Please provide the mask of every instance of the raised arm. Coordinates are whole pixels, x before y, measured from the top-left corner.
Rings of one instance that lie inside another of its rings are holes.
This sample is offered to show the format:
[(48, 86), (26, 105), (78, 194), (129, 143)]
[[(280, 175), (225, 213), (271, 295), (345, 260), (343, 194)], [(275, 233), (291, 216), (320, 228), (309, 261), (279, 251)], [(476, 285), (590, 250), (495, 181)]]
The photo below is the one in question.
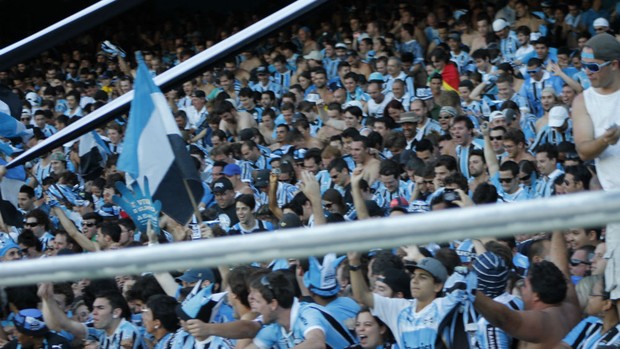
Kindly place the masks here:
[(579, 302), (574, 285), (571, 281), (571, 276), (568, 261), (569, 261), (569, 257), (565, 240), (564, 235), (561, 231), (553, 231), (551, 241), (550, 256), (551, 262), (557, 266), (563, 274), (567, 281), (567, 288), (566, 300), (579, 308)]
[(94, 242), (89, 239), (77, 229), (72, 220), (67, 217), (63, 209), (59, 206), (51, 207), (51, 212), (58, 218), (62, 226), (73, 239), (81, 246), (83, 250), (88, 251), (99, 251), (100, 247), (98, 243)]
[(86, 326), (79, 322), (68, 318), (66, 314), (60, 309), (53, 297), (53, 285), (50, 283), (43, 283), (39, 285), (38, 294), (42, 301), (42, 312), (46, 325), (52, 330), (65, 330), (75, 336), (77, 341), (79, 341), (86, 338)]
[(370, 290), (362, 274), (361, 265), (361, 254), (358, 252), (350, 252), (347, 254), (349, 266), (351, 287), (352, 289), (354, 299), (359, 302), (371, 308), (375, 307), (374, 306), (374, 301), (373, 294)]
[(369, 213), (360, 188), (360, 182), (363, 177), (363, 170), (361, 167), (357, 167), (352, 173), (351, 182), (351, 192), (355, 209), (356, 211), (358, 220), (366, 219), (370, 217)]
[(302, 183), (301, 187), (302, 191), (306, 196), (309, 200), (312, 206), (312, 211), (314, 218), (314, 224), (319, 225), (326, 224), (326, 221), (322, 207), (322, 203), (319, 183), (316, 178), (311, 172), (307, 171), (302, 171), (301, 174)]
[(268, 195), (269, 203), (268, 201), (270, 211), (272, 212), (274, 216), (280, 220), (283, 216), (283, 210), (278, 206), (277, 195), (277, 191), (279, 184), (278, 175), (274, 173), (270, 173), (269, 182)]
[(487, 166), (489, 172), (489, 176), (492, 177), (499, 171), (499, 163), (496, 155), (492, 147), (490, 137), (490, 131), (488, 122), (484, 122), (481, 126), (482, 133), (484, 138), (484, 155)]

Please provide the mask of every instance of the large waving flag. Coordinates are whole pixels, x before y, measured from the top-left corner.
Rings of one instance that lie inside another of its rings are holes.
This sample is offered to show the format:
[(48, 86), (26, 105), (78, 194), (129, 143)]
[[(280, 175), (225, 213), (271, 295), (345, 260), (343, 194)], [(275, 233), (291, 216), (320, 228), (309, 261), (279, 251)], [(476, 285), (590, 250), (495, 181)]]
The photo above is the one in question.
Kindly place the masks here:
[(136, 57), (139, 63), (134, 86), (135, 95), (131, 105), (128, 124), (124, 140), (124, 148), (117, 163), (117, 168), (127, 173), (139, 182), (143, 190), (144, 178), (148, 178), (148, 184), (154, 200), (161, 200), (163, 212), (181, 224), (187, 223), (194, 212), (193, 202), (198, 202), (203, 194), (203, 189), (197, 170), (186, 148), (186, 144), (182, 137), (164, 96), (161, 91), (154, 83), (140, 53), (136, 53)]
[(80, 137), (78, 152), (80, 159), (79, 172), (82, 177), (87, 180), (91, 180), (100, 176), (105, 167), (108, 156), (110, 152), (109, 148), (101, 138), (98, 133), (94, 131), (89, 132)]

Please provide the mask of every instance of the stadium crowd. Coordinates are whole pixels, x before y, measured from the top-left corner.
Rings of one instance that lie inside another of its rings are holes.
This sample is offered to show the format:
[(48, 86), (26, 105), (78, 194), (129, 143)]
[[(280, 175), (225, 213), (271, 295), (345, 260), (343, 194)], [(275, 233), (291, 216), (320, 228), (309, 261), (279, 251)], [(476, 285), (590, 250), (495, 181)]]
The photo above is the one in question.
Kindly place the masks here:
[[(326, 5), (300, 20), (210, 66), (201, 74), (163, 93), (203, 184), (204, 196), (195, 200), (197, 213), (186, 225), (162, 214), (159, 220), (160, 234), (142, 230), (114, 199), (126, 175), (116, 167), (123, 145), (128, 116), (124, 114), (96, 130), (104, 144), (94, 159), (80, 150), (79, 140), (72, 141), (14, 170), (3, 169), (0, 263), (82, 253), (104, 253), (109, 250), (313, 226), (491, 204), (502, 205), (588, 191), (619, 189), (620, 121), (620, 45), (614, 32), (619, 23), (620, 2), (596, 0), (541, 1), (512, 0), (455, 2), (339, 2)], [(119, 275), (115, 278), (3, 288), (0, 345), (4, 348), (293, 348), (620, 348), (620, 228), (612, 223), (606, 227), (578, 227), (564, 231), (462, 240), (300, 259), (278, 259), (251, 264), (137, 275)], [(221, 41), (257, 19), (247, 14), (229, 17), (215, 30), (206, 31), (197, 16), (177, 16), (147, 23), (116, 21), (97, 34), (90, 33), (0, 73), (0, 83), (20, 99), (19, 112), (0, 102), (0, 111), (17, 117), (30, 132), (28, 137), (4, 137), (0, 149), (6, 161), (132, 89), (138, 63), (127, 52), (140, 50), (153, 77)]]

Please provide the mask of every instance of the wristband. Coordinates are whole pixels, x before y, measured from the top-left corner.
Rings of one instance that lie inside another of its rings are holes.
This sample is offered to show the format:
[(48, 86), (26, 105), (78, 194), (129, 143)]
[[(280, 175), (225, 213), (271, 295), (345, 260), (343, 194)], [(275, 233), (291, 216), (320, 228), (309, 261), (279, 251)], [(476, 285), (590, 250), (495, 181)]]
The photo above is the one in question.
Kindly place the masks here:
[(352, 271), (357, 271), (361, 270), (361, 265), (349, 265), (349, 270)]

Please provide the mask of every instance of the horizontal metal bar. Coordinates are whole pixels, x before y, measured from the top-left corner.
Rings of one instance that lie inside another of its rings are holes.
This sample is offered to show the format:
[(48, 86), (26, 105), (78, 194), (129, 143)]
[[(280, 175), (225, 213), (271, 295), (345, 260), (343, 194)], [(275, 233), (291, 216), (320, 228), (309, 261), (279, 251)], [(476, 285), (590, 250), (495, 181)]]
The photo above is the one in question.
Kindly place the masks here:
[(395, 217), (325, 225), (309, 229), (304, 228), (239, 236), (184, 242), (148, 247), (3, 263), (0, 269), (0, 285), (6, 286), (51, 281), (76, 280), (82, 278), (98, 278), (147, 272), (178, 270), (193, 267), (213, 267), (218, 265), (245, 263), (256, 261), (270, 261), (275, 258), (303, 257), (313, 255), (323, 255), (330, 252), (342, 253), (352, 250), (368, 250), (374, 248), (390, 248), (408, 244), (420, 244), (489, 236), (502, 236), (601, 225), (613, 222), (620, 222), (620, 191), (610, 192), (599, 191), (507, 204), (485, 205), (462, 209), (454, 209)]

